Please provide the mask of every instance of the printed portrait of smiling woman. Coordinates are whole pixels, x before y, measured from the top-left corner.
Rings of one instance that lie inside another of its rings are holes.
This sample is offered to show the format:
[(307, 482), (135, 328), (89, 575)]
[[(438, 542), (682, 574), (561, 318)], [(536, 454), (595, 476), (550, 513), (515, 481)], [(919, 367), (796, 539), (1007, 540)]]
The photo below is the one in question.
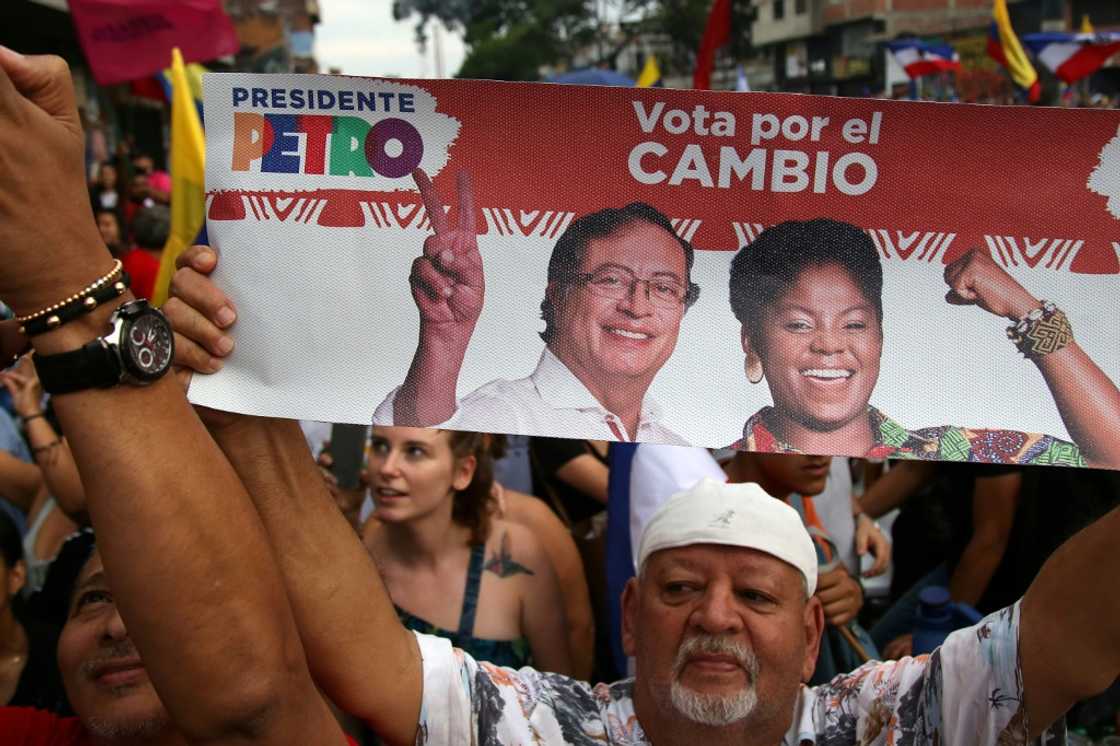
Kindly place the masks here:
[(773, 402), (747, 418), (737, 449), (771, 452), (842, 453), (858, 456), (1080, 466), (1096, 464), (1120, 465), (1120, 392), (1077, 343), (1066, 315), (1054, 304), (1034, 297), (984, 252), (971, 250), (945, 267), (948, 304), (974, 305), (1010, 321), (1006, 336), (1041, 372), (1073, 442), (1049, 435), (945, 425), (910, 430), (869, 403), (879, 376), (883, 350), (883, 273), (877, 249), (866, 233), (851, 224), (827, 219), (784, 222), (765, 231), (733, 259), (730, 274), (730, 303), (740, 326), (747, 378), (752, 383), (767, 382)]

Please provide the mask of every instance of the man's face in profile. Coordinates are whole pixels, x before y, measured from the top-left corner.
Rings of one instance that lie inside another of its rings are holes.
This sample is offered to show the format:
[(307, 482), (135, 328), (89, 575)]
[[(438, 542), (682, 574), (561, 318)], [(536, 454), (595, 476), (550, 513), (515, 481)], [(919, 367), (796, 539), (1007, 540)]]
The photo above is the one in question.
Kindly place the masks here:
[(167, 727), (168, 717), (118, 613), (113, 596), (106, 582), (99, 554), (95, 551), (78, 576), (71, 598), (68, 616), (58, 643), (58, 665), (71, 705), (87, 730), (104, 740), (150, 737)]
[(675, 237), (663, 228), (644, 221), (636, 221), (623, 226), (609, 236), (589, 241), (574, 282), (550, 287), (556, 310), (556, 333), (550, 348), (582, 380), (616, 380), (619, 376), (654, 377), (672, 353), (678, 337), (680, 323), (686, 308), (684, 299), (689, 285), (684, 250)]

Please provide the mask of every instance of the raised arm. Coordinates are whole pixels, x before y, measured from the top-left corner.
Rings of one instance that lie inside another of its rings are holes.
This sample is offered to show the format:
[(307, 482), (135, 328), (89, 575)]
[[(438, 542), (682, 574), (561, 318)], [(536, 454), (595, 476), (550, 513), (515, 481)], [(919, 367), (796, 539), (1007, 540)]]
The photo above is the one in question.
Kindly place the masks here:
[(1076, 702), (1104, 691), (1120, 676), (1120, 593), (1115, 579), (1120, 575), (1120, 554), (1115, 550), (1120, 533), (1120, 508), (1116, 508), (1077, 534), (1056, 550), (1043, 567), (1022, 601), (1019, 647), (1025, 699), (1032, 737), (1036, 736)]
[[(421, 703), (421, 663), (415, 638), (399, 622), (373, 561), (329, 494), (297, 422), (205, 412), (211, 430), (248, 491), (272, 542), (314, 679), (326, 695), (344, 711), (369, 723), (384, 741), (394, 744), (412, 744), (415, 738)], [(195, 247), (182, 254), (165, 309), (176, 330), (176, 356), (179, 363), (201, 372), (212, 369), (209, 359), (225, 357), (219, 343), (230, 323), (217, 323), (219, 312), (233, 304), (204, 276), (213, 269), (217, 257), (209, 248)]]
[[(1048, 327), (1037, 332), (1043, 339), (1039, 350), (1028, 355), (1042, 374), (1070, 436), (1090, 463), (1120, 469), (1120, 390), (1074, 340), (1050, 353), (1045, 350), (1070, 330), (1061, 328), (1058, 315), (1054, 315), (1047, 322)], [(959, 305), (976, 305), (993, 314), (1016, 322), (1041, 309), (1043, 304), (996, 264), (988, 253), (974, 249), (945, 268), (945, 278), (950, 288), (946, 298), (948, 302)]]
[[(174, 722), (191, 742), (214, 744), (341, 744), (344, 738), (310, 680), (282, 584), (261, 525), (243, 488), (173, 381), (165, 378), (145, 388), (123, 385), (56, 396), (55, 405), (87, 488), (87, 497), (107, 575), (111, 576), (117, 605), (155, 687)], [(111, 259), (94, 227), (82, 172), (82, 138), (67, 67), (59, 58), (26, 58), (0, 47), (0, 164), (19, 179), (8, 179), (0, 197), (0, 241), (5, 257), (0, 269), (0, 296), (19, 314), (27, 314), (77, 292), (111, 267)], [(31, 341), (38, 355), (69, 352), (106, 333), (108, 315), (128, 294)], [(42, 220), (43, 209), (51, 210), (51, 220)]]
[(418, 168), (413, 175), (421, 194), (434, 234), (425, 240), (423, 254), (414, 261), (410, 278), (413, 297), (420, 314), (420, 329), (416, 352), (404, 382), (396, 394), (393, 411), (393, 425), (436, 426), (450, 419), (457, 409), (456, 384), (471, 336), (483, 307), (484, 283), (482, 263), (477, 244), (472, 191), (467, 173), (460, 172), (458, 178), (458, 225), (452, 230), (440, 198), (429, 178)]
[(25, 424), (25, 432), (36, 463), (39, 467), (49, 494), (55, 498), (59, 507), (71, 520), (81, 525), (89, 525), (84, 489), (68, 441), (57, 433), (41, 409), (42, 391), (35, 368), (28, 357), (24, 357), (14, 369), (0, 373), (0, 382), (11, 394), (15, 408)]

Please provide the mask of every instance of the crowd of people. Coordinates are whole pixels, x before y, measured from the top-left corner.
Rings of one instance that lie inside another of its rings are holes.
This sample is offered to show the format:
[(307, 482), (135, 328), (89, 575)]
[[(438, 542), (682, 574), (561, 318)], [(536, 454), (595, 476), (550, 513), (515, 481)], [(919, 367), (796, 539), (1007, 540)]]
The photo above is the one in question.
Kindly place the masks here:
[[(170, 182), (149, 156), (122, 152), (83, 179), (83, 142), (65, 64), (0, 49), (0, 164), (11, 174), (0, 197), (0, 296), (24, 322), (31, 341), (4, 328), (0, 353), (13, 359), (0, 384), (0, 744), (484, 743), (679, 743), (700, 738), (747, 745), (1056, 743), (1120, 732), (1120, 594), (1109, 579), (1119, 572), (1120, 473), (1088, 469), (862, 459), (665, 446), (655, 452), (667, 464), (659, 486), (621, 509), (612, 496), (612, 443), (375, 425), (359, 441), (360, 478), (343, 476), (344, 455), (326, 426), (191, 408), (183, 382), (213, 372), (235, 347), (237, 309), (209, 279), (218, 256), (202, 245), (181, 255), (165, 313), (178, 371), (137, 369), (113, 388), (85, 387), (61, 376), (50, 358), (74, 354), (115, 324), (156, 313), (133, 300), (151, 295), (167, 230)], [(99, 301), (56, 326), (33, 331), (36, 312), (71, 297)], [(606, 541), (615, 521), (631, 530), (632, 552), (620, 559)], [(101, 277), (132, 286), (100, 301)], [(56, 207), (49, 222), (36, 212), (45, 193)], [(608, 580), (622, 563), (628, 577), (621, 588)]]

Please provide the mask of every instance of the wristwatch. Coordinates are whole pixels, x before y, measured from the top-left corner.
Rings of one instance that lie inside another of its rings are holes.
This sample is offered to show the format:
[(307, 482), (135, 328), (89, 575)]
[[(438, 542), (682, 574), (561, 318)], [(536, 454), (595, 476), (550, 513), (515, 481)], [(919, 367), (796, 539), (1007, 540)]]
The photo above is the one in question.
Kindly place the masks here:
[(170, 368), (174, 353), (173, 332), (163, 313), (143, 300), (134, 300), (120, 306), (110, 317), (112, 331), (104, 337), (91, 341), (77, 350), (51, 355), (32, 355), (44, 391), (53, 394), (63, 394), (93, 388), (108, 388), (118, 384), (147, 385), (162, 377)]

